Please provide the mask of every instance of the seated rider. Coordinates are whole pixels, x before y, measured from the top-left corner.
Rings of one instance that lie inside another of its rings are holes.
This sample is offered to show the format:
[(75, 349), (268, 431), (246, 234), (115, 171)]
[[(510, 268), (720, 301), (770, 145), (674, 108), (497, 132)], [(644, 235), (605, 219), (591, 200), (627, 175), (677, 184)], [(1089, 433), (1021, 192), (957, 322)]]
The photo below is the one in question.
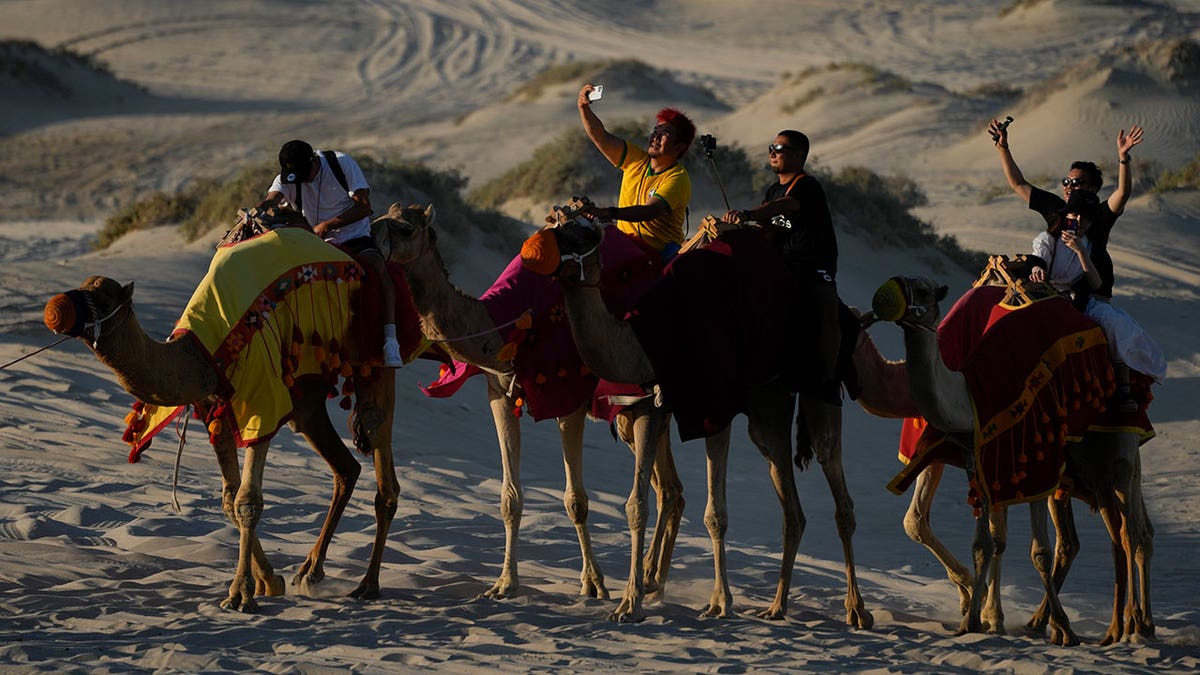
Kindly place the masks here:
[(382, 362), (384, 367), (403, 367), (403, 360), (396, 335), (395, 316), (395, 290), (383, 256), (371, 235), (369, 216), (372, 212), (369, 196), (370, 189), (360, 168), (350, 156), (340, 152), (332, 153), (345, 180), (330, 163), (325, 153), (318, 153), (304, 140), (290, 140), (281, 147), (279, 158), (281, 171), (272, 184), (265, 199), (260, 206), (285, 202), (303, 214), (315, 233), (326, 241), (345, 250), (375, 273), (380, 283), (384, 337)]
[(768, 187), (759, 206), (746, 210), (731, 210), (722, 217), (723, 222), (738, 224), (754, 221), (767, 228), (787, 266), (800, 284), (805, 311), (814, 312), (814, 320), (803, 322), (815, 332), (819, 378), (815, 385), (815, 397), (828, 405), (841, 406), (841, 391), (836, 375), (837, 358), (840, 345), (839, 304), (836, 282), (838, 245), (826, 196), (819, 182), (804, 170), (810, 147), (808, 136), (796, 130), (782, 130), (768, 146), (769, 166), (779, 179)]
[(1137, 411), (1137, 403), (1132, 396), (1129, 378), (1130, 367), (1160, 382), (1165, 377), (1166, 364), (1160, 348), (1130, 315), (1113, 305), (1110, 299), (1091, 293), (1102, 285), (1101, 275), (1089, 256), (1091, 247), (1086, 234), (1096, 220), (1104, 217), (1102, 205), (1095, 193), (1077, 189), (1071, 193), (1067, 202), (1045, 232), (1040, 233), (1033, 241), (1033, 253), (1046, 261), (1047, 268), (1034, 267), (1029, 274), (1030, 281), (1048, 283), (1061, 292), (1075, 291), (1074, 304), (1099, 325), (1105, 333), (1117, 383), (1117, 395), (1113, 403), (1117, 412), (1130, 413)]
[(585, 132), (607, 160), (623, 172), (618, 202), (618, 206), (592, 208), (589, 213), (605, 221), (616, 221), (618, 229), (630, 236), (641, 245), (669, 259), (680, 249), (684, 235), (684, 221), (691, 194), (690, 174), (679, 162), (695, 138), (695, 125), (684, 113), (672, 108), (665, 108), (658, 113), (645, 150), (633, 143), (609, 133), (593, 110), (589, 95), (595, 87), (586, 83), (579, 92), (577, 104)]

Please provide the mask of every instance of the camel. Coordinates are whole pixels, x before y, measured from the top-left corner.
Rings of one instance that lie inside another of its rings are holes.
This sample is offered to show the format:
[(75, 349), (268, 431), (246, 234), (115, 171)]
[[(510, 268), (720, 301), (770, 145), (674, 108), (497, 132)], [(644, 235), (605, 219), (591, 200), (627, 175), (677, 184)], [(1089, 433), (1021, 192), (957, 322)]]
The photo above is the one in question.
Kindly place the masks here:
[[(586, 365), (601, 377), (615, 382), (644, 383), (656, 381), (654, 368), (629, 324), (612, 316), (604, 307), (597, 283), (600, 272), (599, 256), (594, 254), (604, 233), (597, 224), (578, 214), (583, 197), (551, 217), (560, 224), (553, 229), (564, 263), (558, 275), (566, 294), (567, 314), (575, 340)], [(770, 476), (784, 515), (783, 547), (779, 579), (772, 603), (757, 615), (769, 619), (785, 618), (795, 557), (805, 524), (792, 472), (791, 421), (797, 399), (777, 380), (772, 384), (753, 389), (746, 407), (750, 438), (769, 463)], [(801, 396), (798, 436), (799, 449), (806, 459), (815, 454), (822, 467), (836, 503), (835, 516), (846, 562), (847, 593), (845, 603), (847, 625), (870, 629), (874, 619), (865, 606), (858, 588), (851, 541), (855, 526), (852, 501), (847, 490), (841, 463), (841, 410)], [(714, 588), (701, 617), (726, 617), (731, 612), (732, 598), (727, 579), (725, 540), (728, 523), (725, 492), (730, 432), (727, 427), (706, 438), (708, 498), (704, 520), (712, 542), (715, 573)], [(635, 441), (635, 480), (626, 508), (632, 539), (630, 580), (615, 615), (640, 618), (642, 596), (637, 573), (643, 538), (648, 467), (655, 461), (656, 445)], [(878, 395), (870, 402), (882, 412), (891, 406)]]
[[(499, 509), (506, 531), (504, 560), (500, 576), (482, 596), (498, 598), (514, 597), (519, 587), (517, 548), (523, 509), (523, 493), (519, 474), (521, 445), (520, 420), (513, 415), (517, 396), (513, 388), (515, 378), (511, 361), (500, 355), (505, 344), (483, 302), (467, 295), (452, 284), (437, 246), (434, 209), (392, 204), (387, 213), (373, 221), (373, 236), (390, 261), (404, 266), (425, 337), (442, 344), (455, 359), (480, 367), (486, 374), (489, 403), (497, 431), (503, 474)], [(652, 592), (663, 591), (684, 506), (682, 489), (669, 448), (669, 417), (657, 413), (649, 403), (642, 402), (617, 420), (618, 435), (627, 443), (650, 443), (660, 450), (652, 463), (652, 480), (657, 496), (658, 517), (652, 542), (638, 574), (638, 584)], [(562, 442), (566, 484), (563, 497), (565, 509), (575, 527), (583, 559), (580, 595), (609, 599), (609, 593), (593, 551), (587, 523), (589, 504), (583, 482), (582, 441), (586, 405), (557, 420)], [(628, 613), (617, 613), (615, 620), (627, 620)]]
[[(100, 361), (114, 371), (121, 386), (140, 401), (161, 406), (198, 405), (198, 409), (208, 409), (221, 387), (222, 379), (202, 347), (193, 339), (169, 339), (163, 343), (148, 337), (137, 320), (132, 303), (133, 281), (124, 286), (108, 277), (91, 276), (75, 292), (53, 296), (45, 308), (45, 323), (52, 331), (73, 335), (86, 343)], [(222, 477), (222, 509), (240, 532), (237, 568), (222, 607), (252, 614), (259, 608), (254, 595), (283, 596), (286, 586), (269, 563), (255, 532), (263, 509), (262, 482), (269, 442), (254, 443), (246, 448), (244, 464), (239, 470), (237, 448), (232, 430), (223, 427), (212, 434), (212, 443)], [(379, 574), (388, 531), (397, 508), (399, 484), (395, 474), (391, 447), (394, 398), (394, 371), (381, 368), (368, 377), (356, 377), (356, 405), (353, 425), (373, 455), (377, 481), (375, 508), (376, 532), (365, 575), (349, 596), (372, 600), (380, 595)], [(329, 384), (298, 378), (291, 390), (292, 426), (329, 465), (334, 475), (332, 500), (317, 541), (290, 582), (294, 585), (319, 582), (325, 577), (323, 566), (331, 539), (361, 471), (360, 463), (353, 457), (330, 422), (325, 405)], [(87, 323), (80, 329), (72, 329), (78, 315)]]
[[(1081, 443), (1067, 443), (1068, 475), (1087, 475), (1096, 491), (1093, 496), (1113, 542), (1115, 583), (1113, 616), (1102, 642), (1106, 645), (1133, 635), (1153, 636), (1149, 596), (1149, 564), (1152, 532), (1140, 488), (1140, 458), (1136, 433), (1089, 433)], [(874, 314), (902, 325), (913, 397), (930, 425), (953, 434), (968, 434), (962, 443), (967, 468), (974, 466), (970, 456), (974, 429), (973, 402), (962, 373), (949, 370), (941, 358), (936, 342), (936, 330), (947, 289), (926, 279), (894, 278), (875, 295)], [(944, 465), (933, 465), (919, 476), (905, 526), (908, 534), (930, 548), (947, 569), (948, 576), (957, 584), (966, 609), (958, 633), (982, 631), (986, 623), (992, 632), (1004, 632), (999, 596), (999, 556), (1005, 546), (1006, 510), (989, 508), (986, 491), (976, 519), (976, 535), (972, 548), (975, 572), (973, 577), (937, 540), (928, 524), (928, 511)], [(1040, 633), (1049, 625), (1053, 644), (1077, 644), (1079, 640), (1071, 629), (1057, 596), (1078, 547), (1069, 501), (1052, 498), (1030, 501), (1033, 541), (1031, 556), (1045, 588), (1044, 600), (1026, 627)], [(1052, 563), (1049, 552), (1045, 517), (1049, 510), (1059, 535)], [(1134, 565), (1141, 582), (1133, 583)]]

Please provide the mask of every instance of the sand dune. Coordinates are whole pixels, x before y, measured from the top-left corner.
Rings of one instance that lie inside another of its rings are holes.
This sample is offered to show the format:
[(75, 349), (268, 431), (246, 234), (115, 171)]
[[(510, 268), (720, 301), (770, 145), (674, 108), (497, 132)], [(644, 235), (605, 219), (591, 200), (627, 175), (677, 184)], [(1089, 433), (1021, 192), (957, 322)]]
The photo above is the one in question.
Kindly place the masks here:
[[(1150, 412), (1159, 435), (1143, 448), (1146, 499), (1156, 530), (1152, 596), (1158, 640), (1098, 648), (1111, 609), (1113, 572), (1107, 536), (1098, 517), (1077, 505), (1082, 550), (1061, 597), (1085, 645), (1061, 649), (1021, 630), (1042, 595), (1027, 555), (1029, 528), (1022, 508), (1013, 511), (1003, 590), (1008, 635), (950, 635), (959, 621), (957, 597), (938, 562), (905, 536), (899, 519), (908, 502), (883, 489), (896, 470), (897, 423), (846, 406), (846, 478), (856, 502), (856, 566), (875, 628), (849, 631), (843, 623), (843, 563), (825, 479), (816, 469), (796, 474), (807, 519), (786, 622), (758, 620), (778, 573), (780, 518), (763, 463), (736, 422), (729, 485), (729, 556), (736, 611), (725, 621), (696, 618), (712, 587), (712, 557), (703, 521), (704, 449), (699, 443), (675, 444), (688, 502), (665, 597), (650, 603), (645, 623), (618, 626), (604, 620), (617, 601), (577, 597), (580, 553), (561, 502), (563, 460), (553, 424), (524, 424), (521, 594), (505, 602), (477, 598), (498, 574), (503, 542), (495, 432), (478, 382), (450, 400), (427, 400), (414, 385), (434, 379), (433, 366), (415, 365), (398, 374), (395, 448), (402, 498), (384, 561), (381, 601), (345, 599), (364, 569), (373, 533), (371, 470), (366, 469), (332, 546), (324, 583), (263, 600), (256, 616), (221, 611), (237, 548), (237, 534), (221, 512), (218, 475), (198, 424), (186, 437), (178, 490), (183, 513), (170, 511), (176, 436), (164, 433), (140, 464), (127, 464), (120, 434), (131, 399), (83, 346), (73, 341), (0, 371), (0, 658), (5, 672), (171, 670), (538, 672), (617, 670), (647, 672), (1187, 672), (1200, 670), (1200, 613), (1193, 598), (1200, 544), (1199, 353), (1193, 330), (1200, 316), (1200, 200), (1195, 191), (1152, 195), (1140, 188), (1112, 235), (1118, 302), (1150, 330), (1168, 355), (1169, 371)], [(1135, 122), (1148, 130), (1135, 158), (1178, 167), (1200, 149), (1194, 52), (1200, 26), (1191, 3), (1032, 1), (1004, 14), (986, 0), (912, 2), (899, 9), (872, 2), (620, 2), (380, 0), (352, 5), (230, 0), (187, 5), (139, 0), (4, 2), (0, 37), (68, 48), (107, 64), (115, 80), (55, 70), (72, 94), (48, 96), (31, 83), (0, 79), (8, 103), (0, 114), (0, 191), (8, 208), (0, 221), (0, 364), (28, 354), (54, 340), (41, 323), (43, 302), (95, 273), (134, 283), (137, 316), (151, 334), (166, 336), (208, 264), (215, 234), (186, 245), (170, 227), (132, 234), (102, 252), (90, 251), (90, 239), (105, 215), (151, 190), (170, 190), (271, 157), (286, 138), (459, 168), (477, 184), (525, 160), (533, 148), (579, 123), (574, 103), (579, 81), (549, 85), (531, 99), (509, 96), (554, 64), (633, 58), (665, 73), (605, 71), (604, 120), (639, 118), (668, 103), (693, 111), (702, 130), (757, 152), (782, 127), (809, 131), (817, 163), (830, 170), (853, 164), (912, 176), (930, 197), (917, 214), (970, 248), (1005, 253), (1026, 251), (1040, 221), (1009, 193), (983, 125), (994, 115), (1013, 114), (1013, 151), (1026, 174), (1049, 190), (1072, 158), (1096, 159), (1114, 176), (1116, 131)], [(262, 537), (267, 553), (285, 578), (297, 570), (327, 509), (329, 470), (298, 436), (284, 431), (269, 455)], [(584, 448), (592, 535), (609, 590), (618, 597), (628, 568), (629, 542), (624, 506), (633, 475), (630, 455), (600, 424), (588, 424)], [(860, 236), (842, 232), (839, 292), (860, 307), (891, 274), (935, 275), (959, 294), (975, 276), (926, 253), (885, 248)], [(962, 473), (949, 472), (935, 503), (935, 527), (960, 559), (968, 559), (971, 525)], [(461, 251), (450, 278), (471, 294), (485, 289), (508, 259), (483, 249)], [(881, 324), (871, 334), (890, 358), (904, 355), (899, 329)], [(336, 427), (345, 430), (344, 412), (331, 406)]]

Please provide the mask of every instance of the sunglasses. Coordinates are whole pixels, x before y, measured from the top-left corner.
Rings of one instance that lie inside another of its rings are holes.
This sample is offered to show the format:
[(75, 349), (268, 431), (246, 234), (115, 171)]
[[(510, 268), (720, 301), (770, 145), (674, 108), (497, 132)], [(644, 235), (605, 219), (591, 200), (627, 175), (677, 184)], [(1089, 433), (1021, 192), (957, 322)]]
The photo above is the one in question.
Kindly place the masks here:
[(789, 151), (797, 149), (787, 145), (775, 143), (768, 145), (768, 154), (774, 154), (779, 153), (785, 151)]
[(1091, 184), (1084, 179), (1076, 177), (1077, 178), (1064, 178), (1060, 181), (1063, 187), (1078, 187)]

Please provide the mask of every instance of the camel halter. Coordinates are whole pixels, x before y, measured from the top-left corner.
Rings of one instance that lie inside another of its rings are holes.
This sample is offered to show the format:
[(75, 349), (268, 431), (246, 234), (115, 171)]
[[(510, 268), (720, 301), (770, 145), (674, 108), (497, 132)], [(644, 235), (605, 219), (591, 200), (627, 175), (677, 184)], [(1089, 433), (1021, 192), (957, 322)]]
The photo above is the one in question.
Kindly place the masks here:
[(128, 304), (128, 300), (118, 304), (108, 315), (100, 318), (96, 318), (96, 310), (91, 298), (90, 294), (84, 294), (85, 303), (88, 309), (88, 316), (94, 319), (83, 324), (82, 328), (84, 332), (81, 336), (86, 337), (87, 331), (94, 329), (92, 336), (92, 348), (96, 350), (101, 334), (101, 330), (103, 323), (114, 317), (118, 312)]
[[(868, 316), (872, 317), (869, 323), (879, 320), (889, 320), (905, 327), (915, 328), (934, 333), (938, 332), (936, 327), (916, 322), (930, 315), (935, 315), (938, 304), (936, 299), (932, 303), (920, 304), (916, 303), (911, 286), (899, 277), (893, 277), (878, 290), (872, 302), (873, 310), (862, 318), (864, 325), (871, 325), (865, 322)], [(889, 288), (899, 293), (899, 298), (904, 304), (896, 312), (882, 311), (887, 309), (886, 304), (881, 308), (879, 300), (887, 299), (884, 288)]]

